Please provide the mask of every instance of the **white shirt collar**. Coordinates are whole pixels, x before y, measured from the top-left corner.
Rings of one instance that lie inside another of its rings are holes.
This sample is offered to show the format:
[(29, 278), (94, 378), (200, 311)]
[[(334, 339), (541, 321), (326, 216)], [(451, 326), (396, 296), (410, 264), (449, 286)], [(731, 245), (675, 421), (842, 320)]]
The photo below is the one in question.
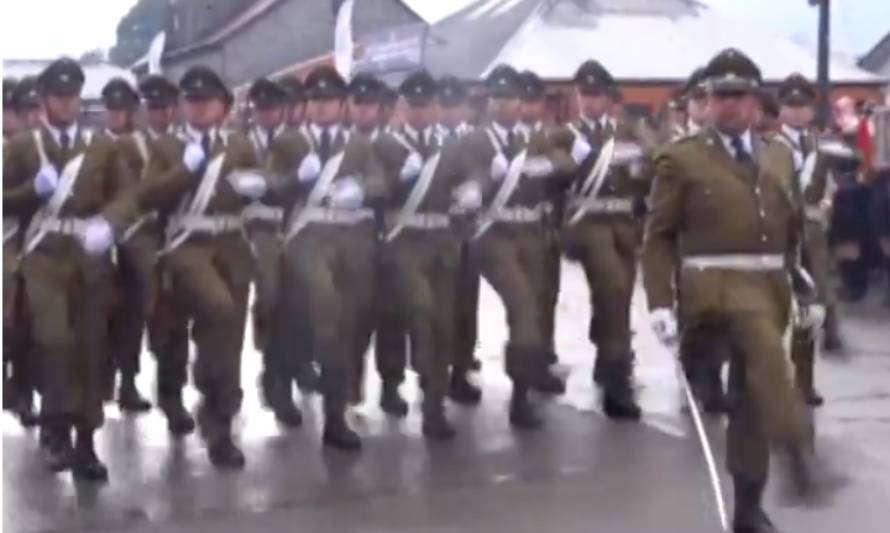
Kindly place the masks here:
[(581, 120), (592, 130), (595, 130), (597, 125), (603, 130), (611, 127), (613, 130), (615, 129), (616, 121), (612, 118), (605, 112), (599, 119), (594, 120), (587, 117), (583, 115), (580, 116)]
[(190, 124), (186, 124), (184, 130), (186, 135), (190, 141), (200, 143), (205, 134), (209, 135), (211, 142), (211, 146), (217, 138), (218, 130), (216, 127), (212, 127), (204, 131), (199, 130), (195, 128)]
[(494, 132), (497, 136), (503, 145), (508, 145), (508, 135), (511, 131), (515, 134), (523, 135), (523, 129), (522, 124), (518, 123), (510, 130), (495, 121), (492, 121), (492, 128)]
[(427, 127), (422, 130), (418, 130), (414, 128), (408, 124), (405, 124), (404, 128), (406, 133), (412, 140), (419, 143), (422, 135), (425, 143), (429, 144), (431, 137), (431, 127)]
[(320, 142), (323, 131), (327, 128), (332, 141), (336, 138), (339, 132), (340, 125), (336, 123), (329, 126), (325, 127), (313, 122), (314, 123), (310, 123), (309, 128), (312, 135), (316, 142)]
[(790, 139), (795, 148), (795, 149), (799, 150), (803, 148), (800, 145), (801, 135), (806, 136), (806, 129), (797, 129), (790, 126), (786, 124), (782, 124), (781, 127), (782, 132)]
[[(738, 135), (747, 153), (753, 157), (753, 138), (750, 129)], [(726, 150), (732, 157), (736, 156), (735, 150), (732, 146), (732, 139), (734, 136), (727, 135), (720, 131), (716, 130)]]
[[(48, 121), (44, 120), (43, 123), (46, 128), (50, 133), (57, 146), (61, 147), (61, 140), (60, 140), (63, 130), (57, 128), (49, 123)], [(68, 137), (69, 141), (69, 148), (73, 147), (78, 129), (77, 123), (76, 122), (64, 130)]]

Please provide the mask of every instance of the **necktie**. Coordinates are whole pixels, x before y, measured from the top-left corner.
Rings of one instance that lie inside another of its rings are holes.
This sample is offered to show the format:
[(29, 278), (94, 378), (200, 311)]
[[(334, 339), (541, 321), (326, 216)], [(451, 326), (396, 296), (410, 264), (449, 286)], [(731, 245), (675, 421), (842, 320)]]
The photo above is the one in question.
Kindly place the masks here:
[(59, 138), (59, 144), (61, 152), (62, 161), (67, 162), (68, 157), (68, 153), (70, 149), (71, 140), (67, 132), (61, 131)]
[(427, 154), (428, 147), (427, 138), (426, 134), (427, 130), (422, 130), (418, 132), (418, 148), (421, 155), (425, 157)]
[(270, 130), (267, 130), (266, 139), (266, 143), (265, 147), (267, 151), (271, 146), (274, 140), (274, 131), (273, 129), (269, 129)]
[(513, 129), (508, 131), (506, 141), (505, 154), (508, 158), (512, 159), (516, 152), (516, 135)]
[(735, 159), (739, 162), (745, 164), (752, 164), (753, 162), (750, 153), (746, 149), (741, 137), (737, 136), (732, 136), (730, 143), (732, 148), (735, 154)]
[(798, 140), (803, 159), (807, 158), (809, 150), (806, 141), (806, 136), (804, 132), (800, 132)]
[(330, 132), (328, 128), (324, 128), (322, 132), (320, 137), (318, 150), (319, 152), (319, 158), (321, 159), (322, 163), (326, 162), (330, 155), (331, 147), (331, 136)]
[(201, 141), (202, 150), (204, 151), (205, 157), (209, 157), (211, 148), (211, 141), (209, 133), (205, 132), (202, 136)]

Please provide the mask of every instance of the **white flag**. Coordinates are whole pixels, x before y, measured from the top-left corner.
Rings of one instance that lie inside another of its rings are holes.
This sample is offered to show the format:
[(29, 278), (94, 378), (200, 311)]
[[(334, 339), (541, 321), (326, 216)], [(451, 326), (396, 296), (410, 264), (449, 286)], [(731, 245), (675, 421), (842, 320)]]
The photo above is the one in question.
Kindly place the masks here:
[(162, 71), (161, 64), (166, 38), (166, 33), (162, 31), (155, 36), (150, 44), (146, 57), (148, 64), (148, 70), (149, 74), (161, 74)]
[(353, 61), (354, 45), (352, 31), (352, 19), (354, 0), (345, 0), (341, 5), (337, 13), (334, 36), (334, 56), (335, 68), (346, 81), (350, 81), (353, 67)]

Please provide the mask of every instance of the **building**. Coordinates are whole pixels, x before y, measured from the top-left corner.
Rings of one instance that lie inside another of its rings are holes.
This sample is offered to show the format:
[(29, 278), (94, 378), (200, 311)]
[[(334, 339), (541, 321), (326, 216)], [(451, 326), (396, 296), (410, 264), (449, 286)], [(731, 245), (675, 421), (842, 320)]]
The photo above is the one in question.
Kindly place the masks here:
[[(858, 61), (858, 65), (862, 68), (880, 76), (890, 81), (890, 32), (889, 32), (877, 43)], [(887, 94), (888, 98), (890, 98), (890, 94)]]

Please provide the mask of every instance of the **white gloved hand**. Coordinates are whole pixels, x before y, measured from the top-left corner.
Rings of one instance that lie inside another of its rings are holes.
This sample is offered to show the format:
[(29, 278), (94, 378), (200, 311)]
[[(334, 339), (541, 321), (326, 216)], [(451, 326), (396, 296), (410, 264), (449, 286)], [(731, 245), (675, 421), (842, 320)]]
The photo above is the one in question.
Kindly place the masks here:
[(233, 175), (231, 181), (233, 187), (237, 194), (249, 199), (255, 200), (260, 198), (266, 194), (267, 188), (267, 184), (265, 178), (260, 174), (253, 172), (240, 172)]
[(654, 332), (661, 343), (667, 346), (672, 346), (678, 341), (678, 322), (674, 311), (666, 308), (659, 308), (650, 312), (650, 322)]
[(491, 163), (490, 172), (492, 179), (499, 181), (505, 177), (509, 168), (509, 161), (502, 152), (498, 152), (494, 157)]
[(183, 165), (192, 173), (196, 172), (206, 159), (206, 155), (202, 147), (199, 143), (193, 142), (186, 145), (183, 155)]
[(329, 194), (330, 204), (333, 207), (343, 209), (356, 209), (362, 206), (364, 199), (364, 192), (362, 187), (357, 178), (350, 176), (335, 181)]
[(399, 175), (400, 181), (405, 182), (411, 181), (417, 178), (421, 172), (423, 167), (423, 161), (420, 155), (416, 152), (411, 152), (405, 160)]
[(797, 318), (797, 327), (801, 329), (813, 330), (817, 330), (821, 328), (825, 320), (826, 310), (824, 305), (820, 304), (811, 304), (809, 305), (803, 305), (798, 309)]
[(463, 183), (454, 190), (453, 196), (457, 209), (464, 212), (476, 211), (482, 207), (482, 196), (481, 189), (478, 183), (472, 181)]
[(547, 158), (543, 156), (537, 156), (533, 157), (527, 158), (523, 165), (523, 173), (531, 178), (540, 178), (547, 177), (553, 174), (555, 168), (552, 162)]
[(580, 135), (576, 135), (571, 148), (571, 156), (575, 163), (579, 165), (585, 161), (593, 149), (588, 142)]
[(46, 165), (39, 170), (34, 180), (34, 189), (39, 197), (44, 198), (53, 194), (58, 186), (59, 180), (59, 174), (55, 167), (51, 165)]
[(297, 177), (299, 181), (304, 183), (314, 181), (320, 176), (322, 169), (321, 161), (317, 153), (311, 152), (303, 158), (297, 170)]
[(87, 254), (96, 256), (105, 254), (114, 244), (114, 236), (112, 228), (108, 221), (99, 215), (88, 220), (82, 239), (83, 247)]

